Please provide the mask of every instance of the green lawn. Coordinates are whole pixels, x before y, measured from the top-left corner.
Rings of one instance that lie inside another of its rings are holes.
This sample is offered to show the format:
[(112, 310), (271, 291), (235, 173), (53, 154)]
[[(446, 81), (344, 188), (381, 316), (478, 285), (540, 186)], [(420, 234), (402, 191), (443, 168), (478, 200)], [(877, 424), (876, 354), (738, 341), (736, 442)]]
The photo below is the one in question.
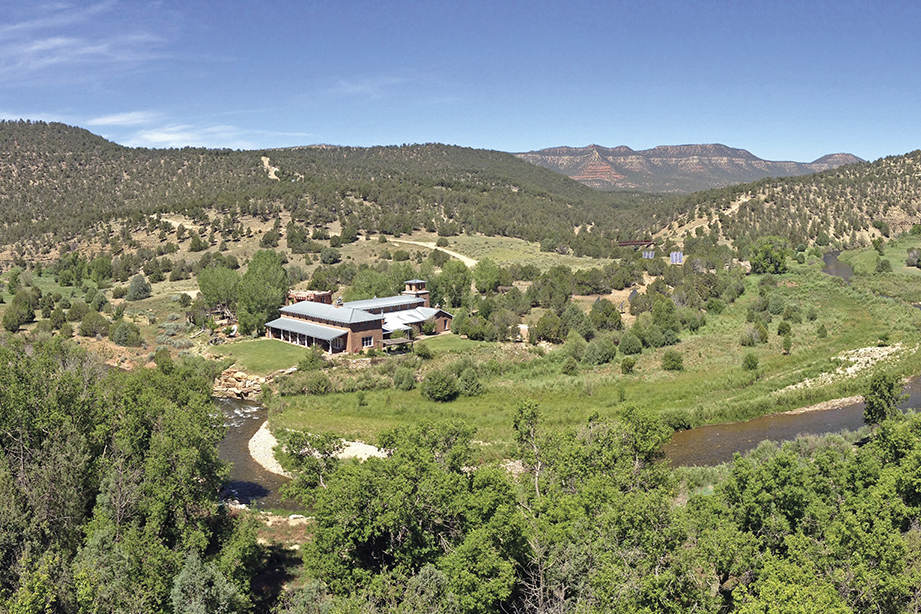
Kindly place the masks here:
[(305, 356), (307, 349), (277, 340), (260, 338), (258, 339), (243, 339), (217, 346), (212, 346), (211, 353), (224, 357), (228, 357), (233, 359), (237, 368), (251, 374), (266, 375), (275, 371), (296, 366)]

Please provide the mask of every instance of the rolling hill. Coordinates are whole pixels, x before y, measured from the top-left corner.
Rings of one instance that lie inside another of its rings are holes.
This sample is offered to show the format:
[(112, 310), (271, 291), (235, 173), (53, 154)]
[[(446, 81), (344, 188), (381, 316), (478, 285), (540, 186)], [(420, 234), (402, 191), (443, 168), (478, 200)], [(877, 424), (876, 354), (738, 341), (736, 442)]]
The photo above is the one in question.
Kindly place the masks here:
[(598, 237), (587, 230), (580, 235), (583, 243), (628, 236), (658, 226), (654, 212), (665, 199), (655, 195), (603, 193), (503, 152), (430, 144), (364, 148), (320, 146), (258, 151), (129, 148), (112, 143), (81, 128), (51, 122), (0, 122), (0, 244), (38, 241), (31, 249), (45, 249), (89, 232), (114, 219), (130, 219), (136, 226), (149, 214), (177, 212), (199, 219), (209, 211), (224, 214), (246, 213), (268, 219), (283, 208), (301, 222), (320, 226), (334, 221), (371, 233), (397, 234), (423, 228), (444, 234), (477, 233), (516, 237), (538, 242), (547, 238), (572, 243), (578, 228), (598, 228)]
[[(357, 148), (358, 147), (311, 146), (262, 151), (125, 148), (80, 128), (45, 122), (0, 122), (0, 245), (13, 246), (16, 254), (46, 253), (77, 237), (109, 236), (106, 224), (120, 219), (129, 232), (150, 225), (150, 215), (180, 213), (204, 225), (238, 224), (237, 216), (250, 215), (268, 223), (284, 210), (297, 223), (310, 228), (332, 224), (366, 234), (404, 235), (421, 228), (442, 235), (473, 234), (508, 236), (541, 243), (544, 250), (609, 258), (616, 241), (656, 234), (671, 237), (701, 228), (720, 240), (743, 243), (765, 234), (784, 236), (794, 244), (863, 244), (875, 235), (904, 231), (919, 221), (921, 211), (921, 152), (884, 158), (873, 163), (855, 162), (815, 174), (773, 178), (680, 196), (618, 191), (599, 191), (515, 155), (439, 144)], [(650, 160), (685, 160), (683, 168), (723, 169), (726, 177), (732, 169), (753, 168), (763, 164), (783, 164), (791, 172), (805, 169), (797, 163), (767, 163), (746, 152), (716, 145), (650, 149)], [(849, 155), (826, 156), (812, 165), (836, 165), (854, 161)], [(643, 153), (619, 148), (621, 159), (635, 158)]]
[(749, 242), (760, 236), (771, 235), (786, 238), (791, 244), (857, 246), (881, 236), (891, 236), (911, 230), (913, 225), (921, 223), (921, 149), (903, 155), (886, 157), (873, 162), (848, 165), (807, 176), (763, 179), (756, 182), (694, 193), (683, 198), (674, 210), (687, 212), (675, 220), (665, 233), (682, 233), (703, 225), (727, 240), (735, 242)]

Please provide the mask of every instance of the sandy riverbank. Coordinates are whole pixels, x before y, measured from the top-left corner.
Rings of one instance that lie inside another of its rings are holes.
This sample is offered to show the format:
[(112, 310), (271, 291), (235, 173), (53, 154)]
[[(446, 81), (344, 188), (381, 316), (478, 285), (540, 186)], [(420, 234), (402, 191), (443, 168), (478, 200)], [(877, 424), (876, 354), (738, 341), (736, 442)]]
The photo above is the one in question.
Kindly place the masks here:
[(273, 448), (278, 444), (277, 440), (268, 428), (268, 421), (265, 421), (249, 441), (248, 446), (250, 454), (255, 461), (267, 471), (290, 478), (294, 477), (284, 470), (275, 458)]
[[(250, 454), (255, 461), (267, 471), (290, 478), (294, 477), (284, 470), (275, 458), (273, 448), (279, 443), (268, 427), (267, 420), (249, 441), (248, 446)], [(363, 460), (372, 457), (383, 457), (387, 455), (375, 446), (356, 441), (345, 441), (343, 450), (338, 455), (339, 459), (356, 458)]]

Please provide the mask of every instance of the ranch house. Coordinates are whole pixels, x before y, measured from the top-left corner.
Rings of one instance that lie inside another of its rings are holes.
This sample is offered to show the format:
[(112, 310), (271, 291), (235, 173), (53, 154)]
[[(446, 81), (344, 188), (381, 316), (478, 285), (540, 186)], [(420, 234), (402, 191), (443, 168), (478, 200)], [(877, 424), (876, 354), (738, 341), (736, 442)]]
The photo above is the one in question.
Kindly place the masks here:
[(419, 333), (424, 322), (432, 320), (436, 334), (448, 331), (453, 316), (438, 306), (431, 307), (425, 280), (406, 280), (404, 292), (400, 295), (388, 297), (346, 302), (338, 300), (333, 304), (311, 300), (302, 300), (281, 308), (280, 317), (266, 324), (266, 337), (308, 347), (319, 346), (330, 354), (342, 352), (356, 353), (369, 348), (381, 349), (387, 345), (394, 331), (405, 331), (410, 335)]

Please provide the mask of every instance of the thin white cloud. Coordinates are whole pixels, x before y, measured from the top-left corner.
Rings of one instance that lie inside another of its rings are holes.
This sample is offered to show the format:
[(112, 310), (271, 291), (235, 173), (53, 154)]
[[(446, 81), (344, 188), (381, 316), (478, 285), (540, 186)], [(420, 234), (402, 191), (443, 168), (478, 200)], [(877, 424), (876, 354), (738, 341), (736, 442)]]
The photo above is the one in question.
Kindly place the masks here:
[(162, 57), (161, 49), (167, 41), (160, 35), (149, 32), (141, 20), (127, 24), (116, 23), (117, 11), (113, 1), (75, 9), (67, 5), (48, 5), (30, 9), (30, 13), (41, 13), (41, 17), (0, 25), (0, 82), (13, 83), (28, 83), (43, 75), (61, 80), (80, 78), (86, 71), (63, 72), (55, 69), (77, 66), (92, 66), (98, 69), (109, 69), (135, 65), (142, 62)]
[(90, 119), (86, 121), (86, 125), (91, 126), (124, 126), (124, 127), (148, 125), (154, 122), (159, 117), (158, 113), (151, 111), (133, 111), (107, 115)]
[(402, 86), (416, 81), (409, 78), (383, 75), (379, 76), (361, 77), (345, 79), (339, 79), (336, 84), (326, 90), (326, 94), (335, 97), (358, 97), (373, 100), (378, 100), (395, 95)]
[(38, 17), (12, 23), (0, 24), (0, 40), (12, 35), (34, 31), (66, 27), (84, 23), (113, 8), (116, 3), (111, 0), (86, 6), (79, 6), (75, 8), (72, 4), (64, 2), (46, 3), (34, 5), (32, 10)]
[(128, 137), (123, 143), (128, 146), (158, 148), (185, 147), (229, 148), (236, 149), (254, 149), (258, 146), (243, 136), (244, 133), (234, 126), (228, 125), (200, 126), (186, 125), (168, 125), (139, 130)]
[(168, 124), (136, 130), (123, 138), (113, 137), (117, 142), (133, 147), (164, 148), (195, 147), (240, 149), (250, 150), (283, 146), (306, 145), (313, 134), (304, 132), (285, 132), (258, 130), (243, 130), (234, 125), (222, 124), (214, 125)]

